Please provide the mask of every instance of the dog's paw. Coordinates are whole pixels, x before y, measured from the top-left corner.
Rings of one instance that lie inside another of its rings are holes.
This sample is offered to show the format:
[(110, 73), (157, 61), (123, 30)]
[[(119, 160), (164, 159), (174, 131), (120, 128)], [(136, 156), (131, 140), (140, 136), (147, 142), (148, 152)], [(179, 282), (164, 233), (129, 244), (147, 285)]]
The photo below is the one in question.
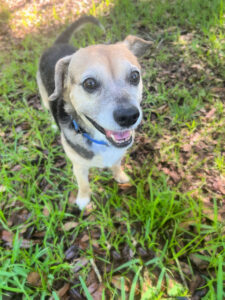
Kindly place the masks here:
[(122, 184), (127, 183), (130, 181), (128, 176), (127, 175), (124, 171), (120, 171), (118, 174), (114, 175), (114, 177), (117, 182)]
[(76, 203), (80, 210), (84, 209), (90, 201), (90, 198), (88, 197), (83, 197), (85, 198), (79, 197), (77, 197), (76, 202)]

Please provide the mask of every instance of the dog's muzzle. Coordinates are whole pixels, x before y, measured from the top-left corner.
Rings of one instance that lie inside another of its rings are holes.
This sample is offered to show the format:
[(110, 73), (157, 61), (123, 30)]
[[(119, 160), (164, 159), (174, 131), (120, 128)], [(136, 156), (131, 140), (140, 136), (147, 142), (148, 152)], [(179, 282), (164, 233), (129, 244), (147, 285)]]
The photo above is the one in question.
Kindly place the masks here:
[(114, 146), (118, 148), (126, 147), (130, 144), (131, 144), (133, 137), (133, 130), (129, 130), (115, 131), (107, 130), (102, 127), (89, 117), (85, 115), (85, 116), (94, 127), (99, 131), (106, 136), (107, 140)]

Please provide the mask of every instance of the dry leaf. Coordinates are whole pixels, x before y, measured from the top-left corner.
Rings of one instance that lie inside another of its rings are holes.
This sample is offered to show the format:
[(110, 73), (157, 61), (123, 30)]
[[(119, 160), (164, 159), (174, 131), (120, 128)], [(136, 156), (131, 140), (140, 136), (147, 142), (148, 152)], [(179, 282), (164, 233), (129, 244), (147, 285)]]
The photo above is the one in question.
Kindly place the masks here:
[[(1, 235), (1, 239), (6, 242), (6, 245), (12, 248), (13, 244), (13, 238), (14, 236), (12, 232), (7, 231), (3, 230)], [(31, 240), (27, 240), (22, 238), (19, 239), (20, 244), (20, 248), (30, 248), (32, 245), (33, 244)]]
[(83, 242), (83, 243), (88, 241), (89, 240), (89, 236), (86, 234), (84, 234), (84, 235), (81, 239), (80, 241)]
[(202, 66), (199, 64), (195, 64), (191, 65), (191, 68), (198, 70), (203, 70), (203, 66)]
[(131, 183), (121, 183), (119, 184), (118, 185), (121, 190), (125, 190), (133, 186), (132, 185)]
[(16, 172), (20, 170), (21, 168), (22, 170), (22, 166), (20, 165), (15, 165), (11, 170), (11, 172)]
[(213, 183), (213, 188), (217, 191), (218, 191), (223, 195), (225, 195), (225, 180), (219, 179), (221, 178), (216, 178), (214, 182)]
[(79, 253), (79, 248), (75, 245), (73, 245), (69, 247), (65, 252), (65, 256), (66, 260), (70, 260), (76, 256), (77, 257)]
[(216, 112), (216, 108), (212, 108), (207, 114), (205, 117), (206, 119), (210, 119), (215, 113)]
[(12, 243), (13, 239), (13, 233), (8, 231), (3, 230), (1, 234), (1, 239), (6, 242)]
[(76, 193), (73, 191), (71, 191), (69, 197), (68, 202), (71, 204), (75, 204), (76, 200)]
[(182, 150), (185, 152), (190, 152), (192, 147), (190, 144), (185, 144), (182, 146)]
[(84, 257), (83, 257), (79, 259), (76, 263), (73, 270), (75, 274), (77, 272), (90, 261)]
[(89, 294), (93, 294), (97, 289), (99, 285), (98, 282), (93, 282), (89, 287), (88, 285), (88, 291), (91, 293)]
[(44, 237), (46, 232), (44, 231), (40, 231), (42, 232), (35, 232), (33, 235), (33, 237), (41, 238)]
[(44, 216), (48, 217), (50, 213), (49, 209), (46, 205), (43, 209), (43, 212), (42, 212)]
[(74, 228), (78, 225), (80, 224), (77, 222), (70, 221), (72, 222), (68, 222), (63, 225), (63, 230), (65, 231), (69, 231)]
[[(205, 204), (202, 209), (202, 213), (206, 216), (205, 217), (213, 221), (215, 220), (215, 215), (213, 206), (212, 206)], [(220, 209), (218, 212), (217, 217), (217, 218), (219, 222), (223, 222), (224, 220), (223, 214), (225, 214), (225, 210)]]
[(179, 174), (174, 171), (169, 170), (171, 169), (166, 168), (162, 168), (162, 171), (166, 174), (170, 176), (174, 181), (176, 184), (180, 179), (180, 178)]
[(57, 294), (60, 299), (62, 298), (60, 297), (63, 297), (69, 289), (70, 288), (70, 284), (69, 283), (65, 283), (67, 284), (63, 284), (65, 285), (57, 291)]
[(31, 285), (36, 287), (41, 286), (41, 277), (39, 273), (34, 271), (32, 272), (30, 272), (27, 277), (27, 282)]
[(225, 87), (213, 87), (212, 89), (211, 87), (211, 92), (216, 93), (225, 93)]
[[(116, 288), (121, 290), (121, 276), (116, 276), (118, 275), (114, 276), (113, 276), (111, 281)], [(127, 293), (130, 289), (128, 285), (128, 280), (125, 280), (125, 283), (124, 288)]]
[(93, 300), (101, 300), (102, 298), (102, 294), (104, 286), (101, 284), (99, 284), (98, 288), (92, 295)]

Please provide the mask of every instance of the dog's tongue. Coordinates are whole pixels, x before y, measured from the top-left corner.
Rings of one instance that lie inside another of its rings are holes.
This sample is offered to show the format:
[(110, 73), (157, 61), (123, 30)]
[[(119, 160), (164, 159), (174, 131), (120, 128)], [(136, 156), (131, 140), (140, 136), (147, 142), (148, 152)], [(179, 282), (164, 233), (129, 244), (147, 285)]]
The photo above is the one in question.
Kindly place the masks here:
[(114, 131), (106, 130), (106, 136), (111, 138), (112, 134), (115, 139), (116, 140), (118, 141), (129, 138), (131, 134), (131, 131), (130, 130), (122, 131)]

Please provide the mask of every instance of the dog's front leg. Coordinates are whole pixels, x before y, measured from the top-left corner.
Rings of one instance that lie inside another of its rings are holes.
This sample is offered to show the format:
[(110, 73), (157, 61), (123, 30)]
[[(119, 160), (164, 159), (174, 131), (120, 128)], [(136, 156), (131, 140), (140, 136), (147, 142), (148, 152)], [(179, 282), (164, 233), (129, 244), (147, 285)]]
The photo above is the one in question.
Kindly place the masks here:
[(75, 176), (77, 180), (78, 188), (78, 194), (77, 196), (76, 203), (78, 206), (81, 211), (90, 201), (90, 196), (91, 192), (89, 184), (88, 176), (89, 172), (89, 168), (85, 166), (75, 163), (73, 163), (73, 171)]
[(119, 160), (116, 164), (112, 166), (112, 172), (115, 180), (119, 183), (125, 183), (129, 182), (129, 178), (123, 170), (121, 164), (121, 160)]

